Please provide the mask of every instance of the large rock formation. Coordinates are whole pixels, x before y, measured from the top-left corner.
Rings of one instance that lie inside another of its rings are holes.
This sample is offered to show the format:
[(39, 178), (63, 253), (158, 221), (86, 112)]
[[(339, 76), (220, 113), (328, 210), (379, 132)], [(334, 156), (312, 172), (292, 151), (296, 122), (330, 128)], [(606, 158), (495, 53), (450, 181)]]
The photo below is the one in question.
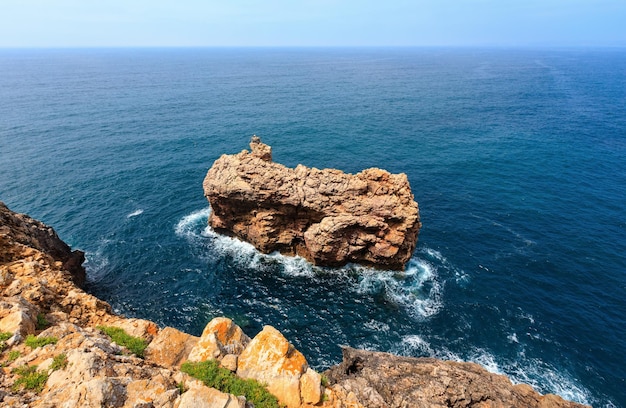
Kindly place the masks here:
[(539, 394), (528, 385), (523, 384), (513, 385), (507, 377), (491, 373), (477, 364), (445, 361), (429, 358), (411, 358), (395, 356), (386, 353), (358, 350), (346, 347), (343, 351), (343, 363), (333, 367), (325, 373), (341, 395), (353, 393), (362, 404), (369, 408), (399, 408), (404, 407), (429, 408), (581, 408), (585, 406), (565, 400), (553, 394), (543, 395)]
[(277, 251), (289, 255), (300, 255), (316, 265), (338, 266), (351, 262), (373, 266), (382, 269), (402, 269), (411, 256), (416, 244), (420, 223), (418, 205), (414, 200), (406, 174), (391, 174), (385, 170), (370, 168), (352, 176), (339, 170), (308, 168), (300, 164), (294, 169), (272, 162), (271, 148), (261, 142), (258, 137), (252, 137), (251, 152), (245, 150), (235, 155), (222, 155), (209, 170), (203, 184), (205, 194), (211, 205), (212, 211), (209, 222), (216, 231), (231, 234), (252, 244), (263, 253)]

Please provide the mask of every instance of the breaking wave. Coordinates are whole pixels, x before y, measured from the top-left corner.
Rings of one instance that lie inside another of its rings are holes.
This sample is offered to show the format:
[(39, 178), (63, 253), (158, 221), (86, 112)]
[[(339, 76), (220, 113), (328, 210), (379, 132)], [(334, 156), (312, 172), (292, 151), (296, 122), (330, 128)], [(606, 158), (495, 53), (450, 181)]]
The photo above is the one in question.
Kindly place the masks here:
[(278, 270), (281, 275), (307, 277), (314, 280), (318, 277), (330, 275), (355, 282), (351, 289), (356, 293), (365, 294), (382, 294), (387, 301), (404, 309), (414, 318), (425, 318), (436, 314), (442, 306), (441, 295), (443, 287), (438, 280), (436, 267), (427, 261), (414, 256), (407, 264), (404, 272), (392, 271), (383, 271), (354, 264), (349, 264), (339, 268), (321, 267), (313, 265), (300, 256), (286, 256), (279, 253), (264, 254), (255, 249), (253, 245), (235, 238), (216, 233), (207, 223), (211, 211), (209, 207), (194, 212), (182, 218), (175, 227), (176, 234), (187, 239), (192, 245), (203, 249), (197, 255), (208, 261), (214, 262), (227, 255), (239, 267), (265, 271)]
[(145, 211), (142, 209), (138, 209), (128, 214), (126, 217), (129, 218), (135, 217), (142, 214)]

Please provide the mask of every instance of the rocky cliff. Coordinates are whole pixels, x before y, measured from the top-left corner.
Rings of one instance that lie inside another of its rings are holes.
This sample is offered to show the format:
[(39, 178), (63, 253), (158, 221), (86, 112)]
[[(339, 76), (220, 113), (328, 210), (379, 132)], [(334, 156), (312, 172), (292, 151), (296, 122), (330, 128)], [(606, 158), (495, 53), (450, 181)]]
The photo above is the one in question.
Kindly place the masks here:
[[(50, 228), (27, 216), (13, 213), (0, 202), (0, 397), (0, 407), (100, 407), (237, 408), (252, 407), (251, 403), (241, 396), (208, 387), (179, 369), (183, 363), (213, 361), (237, 378), (256, 380), (267, 385), (267, 389), (286, 407), (326, 407), (331, 408), (395, 407), (580, 407), (553, 395), (541, 396), (526, 385), (512, 385), (506, 377), (494, 375), (475, 364), (443, 362), (431, 359), (411, 359), (380, 353), (344, 349), (344, 362), (326, 372), (327, 379), (309, 367), (306, 358), (277, 330), (268, 325), (252, 339), (228, 318), (217, 318), (209, 322), (199, 338), (169, 327), (161, 328), (147, 320), (125, 318), (114, 314), (108, 304), (84, 292), (75, 284), (85, 276), (79, 264), (67, 260), (82, 255), (69, 249)], [(142, 346), (116, 338), (113, 333), (118, 328), (141, 342)]]
[(416, 244), (420, 226), (419, 211), (405, 174), (391, 174), (384, 170), (372, 168), (353, 175), (338, 170), (309, 168), (299, 165), (294, 169), (272, 162), (271, 148), (261, 142), (258, 137), (252, 137), (251, 152), (245, 150), (238, 154), (221, 156), (209, 170), (203, 184), (205, 194), (213, 210), (208, 223), (217, 231), (233, 235), (252, 244), (260, 251), (266, 253), (277, 251), (289, 255), (300, 255), (316, 265), (337, 266), (352, 262), (373, 266), (382, 269), (402, 269), (411, 256)]
[(429, 358), (410, 358), (396, 356), (386, 353), (358, 350), (347, 347), (343, 349), (343, 362), (327, 371), (326, 374), (335, 387), (353, 393), (362, 404), (369, 408), (393, 408), (398, 407), (433, 408), (499, 408), (520, 407), (533, 408), (580, 407), (582, 405), (566, 401), (555, 395), (540, 395), (528, 385), (523, 384), (513, 385), (507, 377), (491, 373), (478, 364), (445, 361)]

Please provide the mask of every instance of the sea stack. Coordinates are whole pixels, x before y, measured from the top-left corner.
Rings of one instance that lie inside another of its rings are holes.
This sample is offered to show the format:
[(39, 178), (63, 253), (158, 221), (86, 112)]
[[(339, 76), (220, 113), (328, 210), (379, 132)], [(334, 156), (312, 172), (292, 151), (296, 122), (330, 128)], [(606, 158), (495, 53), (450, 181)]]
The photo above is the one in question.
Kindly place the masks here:
[(353, 175), (334, 169), (309, 168), (302, 165), (292, 168), (273, 162), (271, 147), (261, 142), (260, 138), (253, 136), (250, 144), (251, 152), (246, 150), (234, 155), (222, 155), (209, 170), (203, 184), (205, 194), (212, 208), (209, 224), (218, 232), (234, 236), (252, 244), (263, 253), (278, 251), (286, 255), (299, 255), (318, 266), (339, 266), (349, 263), (357, 263), (381, 269), (403, 270), (415, 247), (421, 225), (418, 204), (414, 199), (405, 173), (393, 174), (379, 168), (370, 168)]

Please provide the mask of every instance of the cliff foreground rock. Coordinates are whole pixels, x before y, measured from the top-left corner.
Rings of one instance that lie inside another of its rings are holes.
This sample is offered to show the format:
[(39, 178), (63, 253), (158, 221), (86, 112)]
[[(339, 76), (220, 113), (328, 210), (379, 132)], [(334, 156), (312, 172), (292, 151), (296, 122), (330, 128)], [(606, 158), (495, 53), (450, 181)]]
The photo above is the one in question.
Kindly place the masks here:
[[(553, 395), (542, 396), (526, 385), (514, 385), (504, 376), (492, 374), (476, 364), (448, 362), (432, 359), (415, 359), (345, 348), (342, 363), (328, 370), (325, 377), (309, 367), (306, 358), (275, 328), (267, 326), (253, 338), (248, 337), (231, 319), (220, 317), (209, 322), (199, 338), (170, 327), (160, 328), (153, 322), (114, 315), (109, 304), (86, 293), (75, 284), (85, 276), (80, 263), (68, 262), (73, 257), (82, 257), (81, 252), (72, 252), (49, 227), (25, 215), (12, 212), (0, 202), (0, 407), (22, 407), (227, 408), (251, 408), (253, 403), (242, 396), (212, 388), (181, 370), (183, 363), (214, 362), (238, 378), (263, 382), (281, 405), (291, 408), (483, 407), (577, 408), (582, 406)], [(119, 344), (112, 332), (119, 329), (140, 340), (145, 347), (138, 350), (130, 344)]]
[(222, 155), (209, 170), (203, 184), (205, 194), (212, 208), (209, 223), (216, 231), (233, 235), (252, 244), (263, 253), (278, 251), (284, 254), (302, 256), (314, 264), (324, 266), (339, 266), (352, 262), (384, 269), (402, 270), (415, 248), (419, 231), (421, 226), (418, 205), (414, 199), (406, 174), (393, 174), (377, 168), (368, 169), (354, 175), (333, 169), (320, 170), (299, 165), (294, 169), (272, 162), (271, 148), (254, 135), (250, 144), (251, 152), (245, 150), (235, 155)]

